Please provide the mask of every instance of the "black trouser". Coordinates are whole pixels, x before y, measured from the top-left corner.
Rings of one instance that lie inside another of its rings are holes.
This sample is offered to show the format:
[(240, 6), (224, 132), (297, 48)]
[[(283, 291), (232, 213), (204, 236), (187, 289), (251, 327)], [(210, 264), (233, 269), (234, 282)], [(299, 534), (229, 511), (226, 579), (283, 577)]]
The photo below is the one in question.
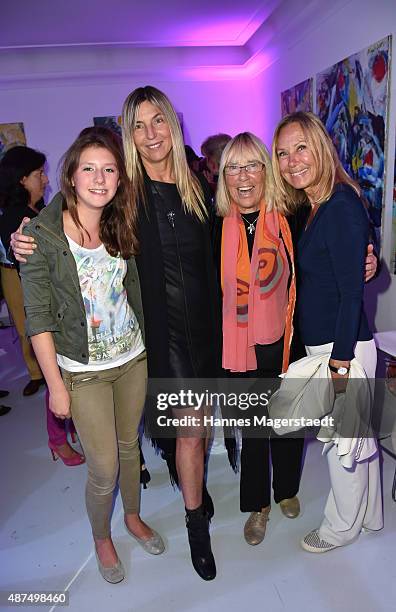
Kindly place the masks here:
[[(259, 438), (246, 435), (242, 432), (241, 470), (240, 485), (240, 508), (242, 512), (249, 512), (258, 511), (271, 504), (271, 463), (272, 461), (274, 499), (277, 504), (284, 499), (293, 497), (298, 493), (300, 481), (304, 443), (303, 433), (299, 431), (299, 437), (289, 438), (278, 436), (270, 427), (262, 430)], [(276, 379), (281, 371), (283, 350), (283, 338), (277, 342), (271, 345), (256, 346), (257, 370), (246, 374), (249, 378), (268, 379)]]
[(242, 512), (248, 512), (259, 511), (271, 503), (271, 465), (270, 456), (272, 461), (274, 499), (277, 504), (284, 499), (293, 497), (297, 494), (299, 489), (304, 442), (304, 438), (284, 438), (271, 432), (270, 437), (256, 438), (245, 437), (242, 441), (240, 489), (240, 508)]

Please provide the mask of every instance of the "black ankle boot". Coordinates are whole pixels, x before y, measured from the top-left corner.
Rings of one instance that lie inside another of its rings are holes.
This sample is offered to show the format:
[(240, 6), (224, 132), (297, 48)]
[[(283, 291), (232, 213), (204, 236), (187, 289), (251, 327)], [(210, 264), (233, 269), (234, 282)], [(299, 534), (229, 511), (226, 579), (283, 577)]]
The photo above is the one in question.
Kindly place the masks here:
[(205, 481), (203, 482), (202, 499), (202, 505), (208, 516), (209, 522), (210, 522), (214, 515), (214, 506), (213, 501), (207, 489)]
[(141, 467), (140, 478), (140, 482), (143, 486), (144, 489), (147, 489), (147, 485), (151, 480), (151, 476), (149, 472), (146, 467), (142, 468)]
[(186, 510), (186, 523), (193, 567), (202, 579), (207, 581), (212, 580), (216, 577), (216, 567), (215, 562), (211, 548), (209, 529), (209, 520), (208, 515), (203, 506), (193, 510)]

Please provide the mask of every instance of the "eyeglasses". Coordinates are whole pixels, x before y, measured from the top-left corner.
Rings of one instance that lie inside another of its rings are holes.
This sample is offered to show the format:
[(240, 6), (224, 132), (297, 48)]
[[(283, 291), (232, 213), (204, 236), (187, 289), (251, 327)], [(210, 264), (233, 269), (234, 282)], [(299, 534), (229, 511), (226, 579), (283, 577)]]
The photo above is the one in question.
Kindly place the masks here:
[(224, 170), (225, 174), (233, 176), (240, 174), (242, 170), (245, 170), (247, 174), (252, 174), (260, 172), (264, 167), (264, 163), (258, 161), (254, 161), (242, 166), (237, 164), (230, 164), (225, 166)]

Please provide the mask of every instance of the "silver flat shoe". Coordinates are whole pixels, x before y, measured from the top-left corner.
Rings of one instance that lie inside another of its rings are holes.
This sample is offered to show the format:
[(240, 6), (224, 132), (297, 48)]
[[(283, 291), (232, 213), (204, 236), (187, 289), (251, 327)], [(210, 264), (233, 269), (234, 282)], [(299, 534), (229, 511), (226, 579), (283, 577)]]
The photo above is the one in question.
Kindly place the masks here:
[(160, 535), (153, 529), (151, 529), (153, 535), (148, 539), (140, 538), (134, 535), (130, 530), (127, 525), (125, 521), (124, 522), (125, 528), (130, 536), (136, 540), (147, 553), (154, 555), (158, 555), (164, 552), (165, 548), (165, 545)]
[(245, 541), (250, 545), (254, 546), (260, 544), (263, 540), (265, 536), (267, 523), (269, 520), (269, 515), (271, 507), (267, 506), (263, 511), (259, 512), (252, 512), (249, 517), (245, 524), (244, 529), (244, 533)]
[(125, 577), (125, 572), (122, 564), (119, 558), (115, 566), (108, 567), (104, 567), (99, 558), (96, 549), (95, 553), (99, 571), (103, 578), (108, 582), (113, 584), (121, 582)]

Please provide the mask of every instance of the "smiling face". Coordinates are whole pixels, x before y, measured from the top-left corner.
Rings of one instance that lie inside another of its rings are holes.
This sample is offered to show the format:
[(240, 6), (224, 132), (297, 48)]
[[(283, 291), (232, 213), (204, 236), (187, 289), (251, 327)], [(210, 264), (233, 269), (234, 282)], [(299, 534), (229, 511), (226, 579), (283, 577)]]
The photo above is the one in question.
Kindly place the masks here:
[(165, 116), (157, 106), (148, 101), (145, 101), (140, 104), (137, 112), (136, 119), (132, 134), (133, 140), (145, 166), (149, 166), (162, 163), (169, 159), (173, 146), (170, 128)]
[(298, 190), (304, 190), (311, 202), (315, 202), (315, 195), (317, 191), (318, 173), (317, 163), (300, 123), (294, 122), (284, 126), (280, 131), (277, 144), (276, 153), (280, 172), (283, 179), (294, 188)]
[(48, 184), (48, 178), (44, 170), (44, 166), (43, 166), (32, 172), (27, 176), (23, 177), (20, 181), (24, 188), (29, 192), (30, 200), (30, 205), (34, 206), (38, 202), (43, 198), (45, 189)]
[(103, 147), (95, 146), (89, 146), (82, 151), (78, 165), (73, 175), (72, 182), (77, 200), (77, 208), (81, 207), (92, 210), (100, 209), (101, 210), (113, 199), (117, 191), (119, 180), (119, 173), (115, 157), (109, 150)]
[[(253, 212), (259, 210), (261, 201), (263, 199), (265, 191), (265, 168), (263, 167), (257, 172), (250, 172), (243, 168), (238, 174), (234, 175), (225, 174), (225, 183), (231, 200), (235, 203), (242, 214)], [(248, 147), (239, 147), (234, 151), (231, 150), (226, 166), (245, 166), (254, 162), (259, 162), (260, 166), (262, 165), (254, 151), (250, 151)]]

